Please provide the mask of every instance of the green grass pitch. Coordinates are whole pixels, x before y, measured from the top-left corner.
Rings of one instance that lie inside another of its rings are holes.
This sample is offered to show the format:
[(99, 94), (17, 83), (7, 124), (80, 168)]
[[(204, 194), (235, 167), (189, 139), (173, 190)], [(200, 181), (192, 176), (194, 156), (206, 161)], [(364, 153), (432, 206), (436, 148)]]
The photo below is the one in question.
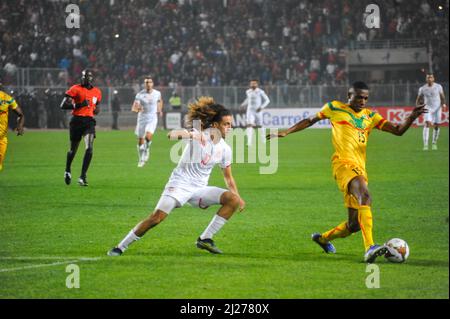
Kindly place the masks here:
[[(374, 235), (376, 241), (382, 243), (392, 237), (404, 238), (408, 243), (411, 251), (408, 262), (396, 265), (379, 258), (380, 288), (368, 289), (365, 283), (369, 274), (363, 261), (363, 246), (360, 234), (334, 241), (338, 254), (327, 255), (309, 239), (312, 232), (324, 232), (347, 218), (342, 196), (331, 175), (330, 159), (332, 152), (330, 131), (310, 129), (279, 141), (279, 168), (275, 175), (259, 175), (259, 164), (233, 164), (233, 172), (241, 193), (247, 204), (245, 212), (236, 214), (215, 237), (217, 245), (224, 251), (224, 255), (212, 255), (195, 247), (194, 242), (208, 224), (216, 209), (200, 210), (187, 206), (176, 210), (161, 224), (149, 232), (120, 258), (106, 257), (107, 250), (118, 243), (134, 225), (152, 211), (175, 164), (169, 160), (169, 149), (174, 142), (167, 140), (165, 132), (156, 131), (150, 162), (142, 169), (137, 168), (136, 140), (132, 131), (98, 131), (95, 145), (94, 156), (88, 175), (90, 186), (84, 189), (76, 184), (83, 155), (83, 145), (74, 161), (72, 186), (65, 186), (63, 178), (65, 156), (68, 146), (68, 131), (30, 131), (20, 138), (9, 132), (9, 146), (3, 170), (0, 174), (0, 298), (302, 298), (449, 298), (449, 206), (448, 193), (449, 171), (448, 128), (441, 131), (438, 151), (422, 152), (422, 129), (411, 129), (401, 138), (377, 131), (372, 133), (369, 141), (367, 170), (373, 199)], [(80, 289), (67, 289), (66, 284), (66, 265), (73, 262), (80, 267)], [(225, 186), (220, 170), (215, 168), (209, 185)], [(81, 261), (80, 257), (99, 258)]]

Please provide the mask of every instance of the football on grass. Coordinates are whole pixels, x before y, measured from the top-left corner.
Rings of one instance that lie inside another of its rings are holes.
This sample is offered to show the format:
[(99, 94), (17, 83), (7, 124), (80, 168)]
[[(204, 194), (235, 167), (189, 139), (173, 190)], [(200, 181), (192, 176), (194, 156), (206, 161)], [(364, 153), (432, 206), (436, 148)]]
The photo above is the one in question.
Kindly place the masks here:
[(408, 244), (403, 240), (398, 238), (394, 238), (389, 240), (384, 244), (388, 248), (388, 252), (385, 254), (385, 258), (389, 261), (395, 263), (402, 263), (407, 260), (407, 259), (409, 255), (409, 249)]

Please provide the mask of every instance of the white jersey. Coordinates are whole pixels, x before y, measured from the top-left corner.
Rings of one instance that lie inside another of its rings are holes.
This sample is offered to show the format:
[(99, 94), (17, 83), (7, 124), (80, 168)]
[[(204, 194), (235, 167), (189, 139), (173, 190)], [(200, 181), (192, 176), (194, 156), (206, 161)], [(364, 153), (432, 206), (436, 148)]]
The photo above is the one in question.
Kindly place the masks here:
[(160, 91), (153, 89), (151, 93), (148, 93), (145, 89), (136, 94), (135, 101), (139, 102), (142, 107), (143, 107), (143, 111), (138, 113), (138, 121), (143, 120), (149, 120), (157, 118), (158, 103), (161, 99), (161, 95)]
[(270, 100), (266, 94), (262, 89), (258, 88), (254, 89), (256, 90), (250, 89), (246, 90), (246, 95), (247, 97), (243, 104), (243, 105), (247, 105), (247, 111), (255, 112), (258, 108), (264, 109), (270, 102)]
[(443, 93), (443, 89), (441, 85), (437, 83), (433, 83), (432, 87), (427, 84), (426, 84), (419, 88), (418, 94), (424, 96), (424, 102), (426, 106), (426, 108), (433, 112), (437, 111), (440, 108), (441, 104), (440, 94)]
[(211, 129), (207, 129), (203, 133), (205, 137), (203, 143), (194, 139), (190, 140), (184, 150), (178, 165), (173, 171), (167, 184), (166, 187), (179, 187), (183, 188), (204, 187), (208, 185), (209, 178), (213, 168), (217, 163), (221, 168), (225, 168), (231, 165), (232, 157), (232, 152), (230, 146), (221, 138), (219, 142), (214, 144), (211, 138)]

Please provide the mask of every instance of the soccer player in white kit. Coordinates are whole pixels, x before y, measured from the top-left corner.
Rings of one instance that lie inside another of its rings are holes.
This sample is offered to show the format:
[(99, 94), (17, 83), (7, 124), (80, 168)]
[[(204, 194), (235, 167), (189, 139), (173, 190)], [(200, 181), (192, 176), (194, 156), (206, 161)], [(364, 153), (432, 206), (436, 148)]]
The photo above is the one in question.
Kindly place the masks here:
[(428, 111), (424, 116), (425, 122), (423, 133), (423, 138), (424, 146), (423, 150), (428, 150), (429, 138), (429, 128), (434, 127), (432, 139), (432, 150), (437, 150), (437, 142), (439, 135), (440, 130), (439, 125), (441, 124), (442, 110), (446, 108), (445, 99), (443, 88), (439, 83), (435, 83), (435, 79), (433, 74), (426, 74), (426, 81), (428, 83), (419, 88), (418, 95), (416, 100), (416, 104), (421, 104), (420, 102), (423, 98), (425, 106)]
[(262, 125), (262, 115), (261, 111), (270, 103), (270, 100), (264, 91), (258, 87), (258, 80), (254, 79), (250, 81), (250, 88), (246, 92), (246, 98), (241, 105), (241, 107), (247, 106), (246, 118), (247, 120), (247, 126), (246, 130), (247, 136), (247, 145), (252, 146), (253, 128), (260, 127), (261, 133), (261, 141), (265, 142), (265, 131)]
[(160, 91), (153, 88), (154, 84), (152, 77), (148, 76), (144, 79), (145, 89), (137, 93), (132, 107), (132, 111), (138, 113), (135, 133), (138, 138), (138, 143), (137, 147), (139, 160), (138, 163), (138, 167), (143, 167), (149, 158), (150, 150), (150, 146), (152, 142), (153, 135), (158, 123), (158, 114), (162, 114), (163, 101), (162, 100)]
[[(189, 106), (188, 119), (188, 124), (192, 125), (193, 121), (201, 121), (201, 131), (194, 129), (190, 131), (184, 130), (171, 131), (168, 138), (175, 139), (188, 139), (188, 143), (177, 166), (173, 171), (152, 214), (134, 227), (119, 244), (108, 252), (108, 256), (119, 256), (127, 249), (130, 244), (139, 239), (149, 230), (157, 225), (165, 219), (171, 211), (188, 203), (192, 206), (204, 209), (212, 205), (222, 205), (202, 234), (197, 238), (196, 247), (217, 254), (223, 253), (215, 245), (212, 238), (223, 226), (236, 210), (243, 211), (245, 203), (239, 194), (231, 169), (232, 151), (223, 139), (227, 132), (231, 130), (232, 117), (231, 112), (221, 105), (215, 103), (211, 97), (201, 97), (199, 100)], [(207, 185), (212, 169), (216, 164), (221, 167), (228, 190)]]

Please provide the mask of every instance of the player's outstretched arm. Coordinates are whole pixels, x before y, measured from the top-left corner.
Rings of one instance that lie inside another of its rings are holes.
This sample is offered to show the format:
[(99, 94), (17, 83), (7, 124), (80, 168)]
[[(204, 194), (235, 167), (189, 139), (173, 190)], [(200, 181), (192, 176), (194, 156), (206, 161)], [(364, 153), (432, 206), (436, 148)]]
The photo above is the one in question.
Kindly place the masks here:
[(232, 175), (231, 166), (228, 166), (221, 171), (223, 171), (224, 179), (228, 189), (233, 193), (239, 196), (240, 201), (239, 210), (241, 213), (245, 208), (246, 203), (239, 194), (236, 183), (233, 176)]
[(192, 133), (185, 129), (180, 129), (182, 130), (173, 130), (168, 133), (168, 135), (167, 135), (170, 140), (191, 139), (192, 137)]
[(17, 135), (23, 135), (24, 133), (24, 126), (25, 118), (23, 113), (20, 107), (18, 105), (13, 111), (17, 114), (18, 118), (17, 119), (17, 125), (16, 129)]
[(313, 125), (322, 119), (315, 115), (308, 118), (302, 120), (294, 125), (288, 129), (277, 134), (268, 134), (265, 139), (277, 138), (275, 137), (281, 138), (286, 136), (292, 133), (303, 130)]
[(202, 142), (206, 139), (203, 133), (195, 129), (193, 129), (189, 131), (185, 129), (180, 129), (178, 130), (173, 130), (169, 132), (167, 136), (171, 140), (191, 139), (196, 140)]
[(422, 105), (417, 105), (409, 116), (403, 123), (399, 124), (395, 124), (391, 122), (387, 121), (383, 126), (381, 130), (399, 136), (403, 135), (409, 128), (414, 121), (421, 115), (421, 114), (429, 112), (425, 108), (425, 104), (420, 104)]

